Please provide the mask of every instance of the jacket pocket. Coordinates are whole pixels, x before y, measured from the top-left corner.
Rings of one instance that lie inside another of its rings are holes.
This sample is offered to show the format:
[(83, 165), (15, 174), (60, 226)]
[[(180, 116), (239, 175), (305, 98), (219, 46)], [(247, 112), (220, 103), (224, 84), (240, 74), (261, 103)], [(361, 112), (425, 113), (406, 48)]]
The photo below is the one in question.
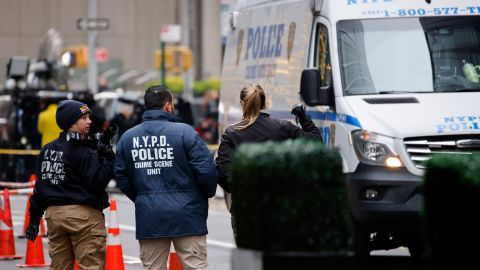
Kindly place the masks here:
[(71, 213), (67, 213), (65, 214), (65, 218), (67, 218), (73, 220), (85, 221), (89, 219), (89, 217), (88, 213), (83, 213), (73, 212)]
[(90, 269), (104, 269), (106, 252), (106, 230), (101, 228), (95, 227), (88, 230), (88, 236), (82, 242), (77, 244), (76, 253), (81, 259), (81, 263), (86, 266), (93, 267)]

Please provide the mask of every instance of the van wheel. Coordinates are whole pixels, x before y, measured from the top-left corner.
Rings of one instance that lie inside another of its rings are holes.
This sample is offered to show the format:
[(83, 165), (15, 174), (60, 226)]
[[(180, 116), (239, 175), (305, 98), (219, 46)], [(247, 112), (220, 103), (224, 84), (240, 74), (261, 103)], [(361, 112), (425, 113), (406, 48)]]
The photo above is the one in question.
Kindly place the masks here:
[(354, 248), (355, 256), (358, 257), (368, 257), (370, 256), (370, 252), (372, 248), (372, 243), (370, 235), (370, 233), (362, 228), (357, 224), (355, 222), (354, 227)]

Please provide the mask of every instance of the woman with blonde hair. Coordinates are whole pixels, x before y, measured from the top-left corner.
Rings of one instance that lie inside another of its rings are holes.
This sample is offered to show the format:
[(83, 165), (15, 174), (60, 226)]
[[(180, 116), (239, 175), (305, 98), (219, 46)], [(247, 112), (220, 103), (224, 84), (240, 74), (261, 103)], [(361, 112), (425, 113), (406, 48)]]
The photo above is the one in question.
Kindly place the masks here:
[[(289, 121), (271, 118), (268, 113), (262, 112), (265, 107), (265, 93), (261, 86), (257, 84), (250, 84), (243, 87), (240, 93), (240, 102), (243, 112), (243, 117), (239, 122), (232, 125), (227, 128), (222, 136), (216, 160), (217, 166), (218, 183), (226, 192), (231, 192), (230, 185), (228, 181), (230, 158), (231, 153), (242, 143), (251, 142), (279, 141), (301, 137), (320, 138), (319, 130), (315, 126), (313, 122), (305, 112), (303, 106), (294, 106), (291, 113), (297, 117), (302, 128), (298, 127)], [(235, 234), (235, 227), (232, 219), (232, 226)]]

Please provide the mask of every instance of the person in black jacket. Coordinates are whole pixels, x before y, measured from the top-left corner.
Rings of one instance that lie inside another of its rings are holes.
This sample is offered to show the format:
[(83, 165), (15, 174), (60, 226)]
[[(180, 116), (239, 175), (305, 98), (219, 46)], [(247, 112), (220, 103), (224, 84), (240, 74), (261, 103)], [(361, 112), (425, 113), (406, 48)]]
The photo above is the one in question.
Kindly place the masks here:
[(141, 123), (141, 118), (134, 112), (135, 106), (135, 102), (127, 99), (120, 99), (121, 106), (121, 110), (114, 116), (110, 122), (118, 126), (118, 133), (117, 142), (120, 138), (126, 131), (140, 123)]
[(107, 185), (114, 175), (113, 169), (115, 156), (110, 145), (101, 145), (95, 146), (88, 134), (92, 122), (89, 117), (90, 110), (87, 105), (77, 101), (67, 100), (60, 103), (56, 112), (56, 120), (58, 125), (62, 130), (59, 138), (45, 145), (40, 152), (34, 192), (30, 199), (30, 222), (26, 231), (26, 238), (32, 241), (37, 237), (40, 219), (44, 212), (48, 228), (49, 252), (51, 259), (51, 269), (73, 269), (74, 261), (77, 260), (81, 269), (105, 269), (105, 253), (106, 235), (105, 222), (102, 210), (109, 206), (107, 194), (105, 190)]
[[(297, 117), (302, 129), (289, 121), (271, 118), (267, 113), (261, 112), (265, 107), (265, 95), (264, 91), (260, 85), (252, 84), (244, 86), (240, 93), (240, 101), (243, 112), (243, 117), (241, 121), (227, 128), (221, 138), (216, 161), (218, 180), (219, 185), (227, 192), (231, 192), (229, 180), (229, 174), (230, 156), (237, 147), (243, 143), (252, 142), (279, 141), (301, 137), (316, 138), (321, 139), (320, 133), (310, 118), (305, 112), (302, 106), (294, 106), (292, 113)], [(236, 233), (234, 222), (234, 218), (232, 216), (232, 227), (234, 231), (234, 237)]]

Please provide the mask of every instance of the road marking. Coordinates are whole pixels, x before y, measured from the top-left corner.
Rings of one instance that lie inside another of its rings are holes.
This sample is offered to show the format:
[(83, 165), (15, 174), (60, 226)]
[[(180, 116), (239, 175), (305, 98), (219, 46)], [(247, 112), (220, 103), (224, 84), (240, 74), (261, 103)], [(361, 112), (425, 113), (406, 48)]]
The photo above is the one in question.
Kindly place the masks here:
[[(136, 230), (135, 226), (121, 224), (119, 225), (120, 229), (128, 231), (135, 232)], [(106, 226), (108, 227), (108, 222)]]
[(118, 201), (130, 203), (134, 204), (133, 203), (128, 197), (122, 196), (111, 195), (111, 197), (113, 197)]
[(22, 214), (26, 214), (25, 213), (19, 210), (11, 210), (12, 217), (19, 216), (21, 216)]
[(229, 213), (223, 212), (212, 210), (210, 210), (208, 211), (209, 215), (220, 216), (229, 217), (232, 215)]
[(137, 257), (130, 256), (126, 255), (123, 255), (125, 265), (126, 264), (140, 264), (142, 263), (140, 259)]
[(213, 240), (211, 239), (207, 239), (207, 244), (215, 246), (217, 246), (232, 249), (236, 248), (236, 245), (231, 243), (220, 241)]

